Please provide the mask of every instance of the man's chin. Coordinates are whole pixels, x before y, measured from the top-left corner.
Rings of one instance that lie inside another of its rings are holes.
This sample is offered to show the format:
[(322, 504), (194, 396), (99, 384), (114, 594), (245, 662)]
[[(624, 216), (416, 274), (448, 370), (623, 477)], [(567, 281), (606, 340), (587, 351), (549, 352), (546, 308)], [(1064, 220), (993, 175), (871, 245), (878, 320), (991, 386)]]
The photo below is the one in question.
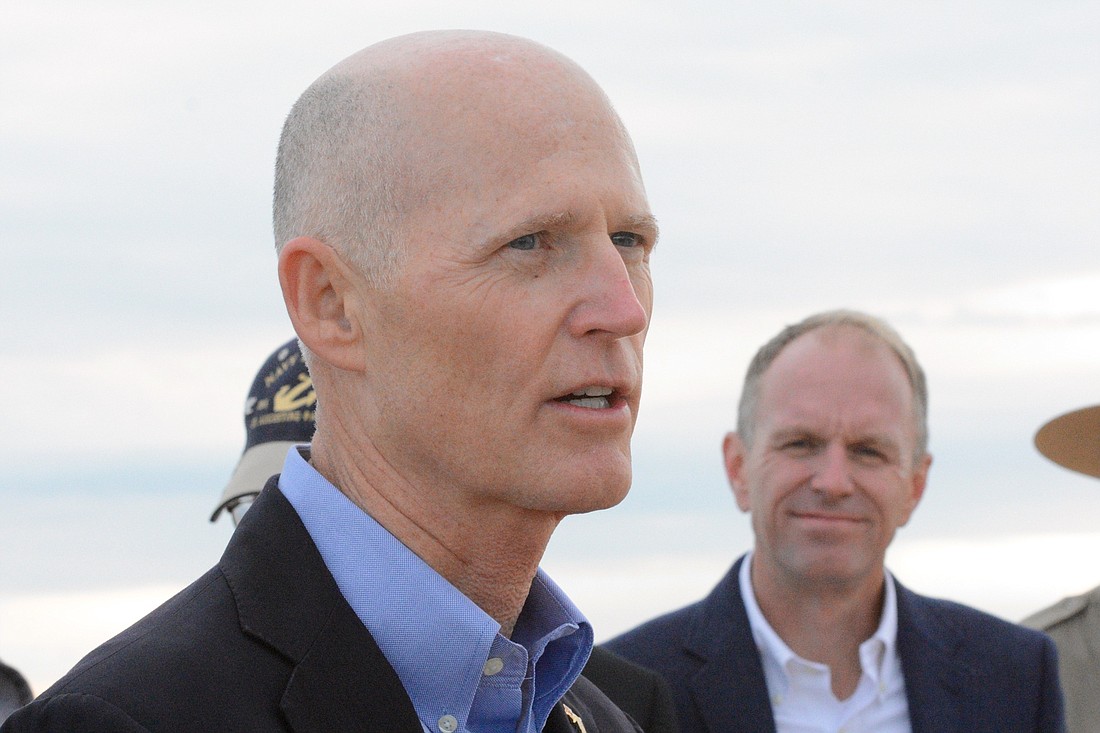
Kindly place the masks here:
[(556, 487), (547, 488), (546, 504), (555, 506), (550, 510), (562, 515), (581, 514), (611, 508), (621, 503), (628, 493), (631, 482), (631, 475), (629, 471), (594, 475), (589, 474), (569, 479), (556, 481)]

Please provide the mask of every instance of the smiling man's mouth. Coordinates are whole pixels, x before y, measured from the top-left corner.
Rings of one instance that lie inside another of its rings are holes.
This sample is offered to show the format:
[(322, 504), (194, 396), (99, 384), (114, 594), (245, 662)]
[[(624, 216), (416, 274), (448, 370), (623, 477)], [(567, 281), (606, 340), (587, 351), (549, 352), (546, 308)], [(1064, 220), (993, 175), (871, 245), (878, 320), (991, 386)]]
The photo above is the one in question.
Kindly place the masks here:
[(851, 515), (819, 512), (797, 512), (793, 515), (799, 519), (814, 521), (857, 524), (863, 521), (860, 517)]
[(601, 386), (591, 386), (581, 390), (577, 391), (559, 398), (555, 401), (567, 403), (574, 406), (591, 409), (605, 409), (611, 406), (610, 396), (614, 393), (613, 388)]

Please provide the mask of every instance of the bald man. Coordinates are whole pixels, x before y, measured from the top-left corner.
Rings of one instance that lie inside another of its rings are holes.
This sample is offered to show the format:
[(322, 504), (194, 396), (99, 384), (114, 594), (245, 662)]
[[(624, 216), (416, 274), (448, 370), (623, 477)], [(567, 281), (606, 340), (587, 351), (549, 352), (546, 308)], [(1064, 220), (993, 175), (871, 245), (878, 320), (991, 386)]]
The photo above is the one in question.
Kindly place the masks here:
[(289, 450), (280, 476), (269, 482), (242, 520), (218, 565), (151, 615), (100, 648), (10, 722), (4, 731), (375, 731), (389, 733), (636, 731), (638, 727), (580, 674), (593, 644), (591, 625), (539, 566), (547, 542), (563, 516), (614, 506), (630, 486), (630, 445), (641, 389), (642, 349), (653, 301), (648, 259), (657, 235), (630, 139), (602, 91), (584, 71), (558, 53), (521, 38), (478, 32), (431, 32), (396, 38), (367, 48), (332, 68), (305, 91), (286, 120), (277, 157), (274, 216), (279, 278), (289, 316), (304, 349), (317, 400), (313, 445)]

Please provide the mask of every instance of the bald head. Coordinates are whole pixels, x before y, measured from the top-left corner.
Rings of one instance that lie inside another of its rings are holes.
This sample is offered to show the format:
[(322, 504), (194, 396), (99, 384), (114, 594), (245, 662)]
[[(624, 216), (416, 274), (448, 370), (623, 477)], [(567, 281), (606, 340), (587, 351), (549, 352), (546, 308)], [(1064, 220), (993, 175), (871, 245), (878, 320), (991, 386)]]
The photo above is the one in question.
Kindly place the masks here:
[(633, 159), (631, 143), (605, 95), (584, 70), (559, 53), (528, 40), (503, 34), (471, 31), (433, 31), (398, 37), (370, 46), (334, 66), (307, 89), (294, 106), (284, 126), (277, 159), (274, 199), (274, 229), (277, 249), (294, 237), (309, 236), (327, 243), (355, 263), (367, 279), (379, 286), (391, 281), (411, 244), (402, 236), (410, 217), (432, 216), (451, 193), (465, 191), (484, 177), (466, 175), (472, 169), (509, 171), (513, 157), (530, 154), (532, 145), (544, 145), (551, 155), (555, 138), (611, 127)]

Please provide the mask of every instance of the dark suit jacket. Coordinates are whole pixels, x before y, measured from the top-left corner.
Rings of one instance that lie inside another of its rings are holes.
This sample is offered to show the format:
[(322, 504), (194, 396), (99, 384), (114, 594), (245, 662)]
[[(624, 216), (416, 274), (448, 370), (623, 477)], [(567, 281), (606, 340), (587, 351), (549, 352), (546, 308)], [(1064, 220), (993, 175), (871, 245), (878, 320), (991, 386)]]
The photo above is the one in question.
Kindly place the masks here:
[[(1057, 678), (1057, 656), (1050, 638), (962, 605), (920, 596), (896, 583), (898, 610), (897, 647), (901, 660), (913, 733), (1042, 733), (1063, 731), (1062, 700)], [(775, 732), (761, 659), (753, 638), (739, 588), (738, 575), (741, 558), (705, 600), (653, 620), (605, 644), (618, 654), (661, 673), (671, 684), (683, 733)]]
[[(219, 564), (147, 617), (88, 655), (57, 683), (3, 724), (2, 732), (43, 731), (66, 733), (256, 731), (422, 733), (422, 727), (396, 674), (340, 592), (294, 509), (271, 481), (237, 528)], [(635, 733), (638, 729), (596, 687), (581, 677), (562, 700), (582, 719), (588, 733)], [(560, 704), (555, 707), (544, 730), (555, 733), (577, 733)]]
[(621, 657), (602, 647), (595, 647), (583, 671), (583, 675), (592, 682), (622, 710), (631, 716), (646, 733), (678, 733), (676, 712), (670, 689), (663, 677), (656, 673)]

